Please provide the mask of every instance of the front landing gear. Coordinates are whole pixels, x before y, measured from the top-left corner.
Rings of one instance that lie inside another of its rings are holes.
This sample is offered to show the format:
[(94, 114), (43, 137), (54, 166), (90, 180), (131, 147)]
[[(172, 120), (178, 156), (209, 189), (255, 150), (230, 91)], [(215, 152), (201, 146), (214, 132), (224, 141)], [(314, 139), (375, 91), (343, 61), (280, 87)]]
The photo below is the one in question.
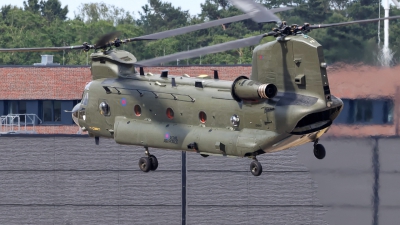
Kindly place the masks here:
[(313, 153), (314, 151), (314, 156), (318, 159), (323, 159), (325, 157), (326, 153), (324, 146), (322, 144), (318, 144), (318, 139), (317, 139), (314, 144), (314, 148)]
[(140, 157), (139, 164), (139, 168), (144, 172), (149, 172), (152, 166), (151, 163), (150, 159), (147, 157), (142, 157), (141, 159)]
[(147, 147), (144, 148), (146, 149), (145, 151), (146, 157), (144, 157), (140, 158), (139, 163), (139, 168), (144, 172), (155, 171), (158, 167), (158, 162), (157, 158), (153, 155), (150, 154)]
[(256, 158), (252, 163), (251, 161), (250, 168), (251, 173), (255, 176), (257, 176), (261, 175), (262, 171), (262, 167), (261, 163), (258, 162)]

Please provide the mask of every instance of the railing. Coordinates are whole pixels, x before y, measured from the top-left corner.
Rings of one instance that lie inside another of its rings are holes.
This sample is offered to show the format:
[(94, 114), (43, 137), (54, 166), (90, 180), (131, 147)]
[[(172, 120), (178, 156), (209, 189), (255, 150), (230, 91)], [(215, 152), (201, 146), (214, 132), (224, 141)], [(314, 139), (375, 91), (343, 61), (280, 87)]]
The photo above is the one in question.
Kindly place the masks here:
[(42, 123), (41, 119), (35, 114), (9, 114), (0, 117), (1, 124), (0, 125), (0, 133), (6, 134), (13, 133), (36, 133), (35, 129), (35, 125), (36, 119), (41, 123)]

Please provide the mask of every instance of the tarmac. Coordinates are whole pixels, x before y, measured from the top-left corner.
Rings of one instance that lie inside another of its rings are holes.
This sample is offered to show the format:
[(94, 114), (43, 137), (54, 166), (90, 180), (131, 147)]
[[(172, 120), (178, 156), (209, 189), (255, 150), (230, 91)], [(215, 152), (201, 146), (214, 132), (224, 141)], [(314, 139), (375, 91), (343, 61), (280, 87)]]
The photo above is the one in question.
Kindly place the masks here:
[[(322, 225), (345, 224), (360, 225), (397, 224), (400, 219), (400, 179), (399, 175), (400, 163), (399, 139), (391, 138), (364, 139), (340, 138), (340, 139), (321, 139), (327, 151), (326, 159), (317, 160), (312, 153), (312, 142), (297, 148), (270, 154), (265, 154), (258, 157), (263, 166), (263, 173), (258, 177), (254, 177), (249, 170), (250, 159), (213, 156), (205, 158), (194, 152), (187, 152), (187, 167), (186, 224), (315, 224)], [(24, 136), (2, 135), (0, 141), (0, 224), (139, 224), (182, 224), (182, 207), (181, 152), (172, 150), (150, 149), (151, 154), (157, 155), (159, 163), (158, 171), (143, 173), (138, 167), (138, 159), (144, 155), (143, 147), (118, 145), (111, 139), (100, 139), (100, 145), (96, 146), (93, 138), (74, 136)]]

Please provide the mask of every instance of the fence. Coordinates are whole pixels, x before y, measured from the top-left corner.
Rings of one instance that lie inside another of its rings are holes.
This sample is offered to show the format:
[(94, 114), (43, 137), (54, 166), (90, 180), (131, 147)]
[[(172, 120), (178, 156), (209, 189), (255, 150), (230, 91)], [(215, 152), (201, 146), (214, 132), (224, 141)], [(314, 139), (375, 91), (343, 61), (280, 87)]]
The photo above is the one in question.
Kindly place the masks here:
[(35, 114), (7, 114), (9, 115), (4, 115), (0, 117), (1, 124), (0, 127), (0, 133), (4, 134), (17, 133), (36, 133), (35, 129), (36, 119), (41, 123), (42, 123), (41, 119)]

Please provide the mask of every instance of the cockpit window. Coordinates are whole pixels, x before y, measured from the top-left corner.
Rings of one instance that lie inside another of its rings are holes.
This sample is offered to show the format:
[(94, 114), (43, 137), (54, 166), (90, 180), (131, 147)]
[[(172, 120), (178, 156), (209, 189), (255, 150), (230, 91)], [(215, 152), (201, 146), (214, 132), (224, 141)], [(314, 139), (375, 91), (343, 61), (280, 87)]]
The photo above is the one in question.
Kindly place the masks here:
[(91, 81), (87, 83), (85, 87), (85, 90), (89, 90), (90, 84), (91, 86), (92, 81)]
[(88, 96), (88, 92), (86, 92), (83, 97), (82, 101), (82, 105), (87, 106), (88, 102), (88, 98), (89, 100)]

